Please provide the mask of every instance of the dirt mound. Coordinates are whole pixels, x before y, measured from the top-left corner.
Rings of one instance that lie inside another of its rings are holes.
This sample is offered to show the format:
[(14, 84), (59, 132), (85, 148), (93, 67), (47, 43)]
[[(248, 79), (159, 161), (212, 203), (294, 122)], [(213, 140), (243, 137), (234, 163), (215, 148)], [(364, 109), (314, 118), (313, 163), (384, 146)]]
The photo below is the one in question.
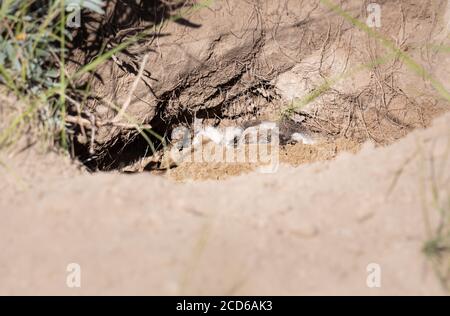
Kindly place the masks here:
[[(346, 294), (367, 295), (417, 295), (444, 294), (434, 266), (421, 251), (427, 241), (434, 242), (435, 227), (439, 227), (441, 207), (448, 207), (449, 187), (450, 117), (448, 113), (428, 129), (416, 131), (389, 147), (376, 149), (366, 145), (357, 155), (343, 154), (334, 160), (295, 168), (284, 166), (276, 174), (264, 175), (254, 173), (223, 181), (212, 181), (181, 184), (148, 174), (126, 175), (115, 173), (100, 173), (93, 175), (82, 172), (53, 155), (35, 155), (31, 150), (8, 156), (0, 151), (0, 159), (9, 169), (1, 167), (0, 198), (2, 264), (0, 268), (0, 294), (83, 294), (280, 295)], [(66, 284), (68, 263), (78, 263), (81, 267), (81, 288), (69, 288)], [(373, 262), (381, 267), (381, 288), (367, 287), (368, 267)], [(445, 272), (449, 262), (441, 261)]]

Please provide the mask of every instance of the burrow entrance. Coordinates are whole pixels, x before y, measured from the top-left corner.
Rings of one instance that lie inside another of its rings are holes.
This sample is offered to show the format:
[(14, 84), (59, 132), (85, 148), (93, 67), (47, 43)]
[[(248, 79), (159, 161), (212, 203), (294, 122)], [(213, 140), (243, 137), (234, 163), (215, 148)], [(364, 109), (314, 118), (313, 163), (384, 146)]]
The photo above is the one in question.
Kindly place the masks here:
[[(277, 1), (256, 1), (240, 2), (217, 1), (202, 11), (195, 1), (139, 1), (138, 5), (123, 7), (124, 2), (108, 2), (106, 17), (92, 14), (76, 33), (69, 70), (75, 70), (99, 54), (99, 49), (112, 48), (139, 35), (127, 48), (116, 53), (93, 73), (80, 78), (76, 84), (83, 88), (89, 87), (91, 95), (87, 98), (76, 94), (69, 114), (73, 127), (72, 143), (73, 155), (91, 171), (162, 172), (169, 169), (165, 164), (165, 152), (178, 143), (172, 138), (173, 131), (182, 127), (189, 129), (194, 139), (194, 122), (222, 130), (230, 127), (246, 129), (264, 122), (275, 122), (280, 130), (280, 161), (296, 165), (307, 162), (333, 158), (342, 150), (356, 151), (362, 143), (369, 140), (378, 145), (390, 144), (416, 128), (428, 126), (433, 118), (447, 109), (447, 103), (428, 81), (417, 77), (399, 53), (394, 54), (380, 42), (317, 1), (305, 1), (302, 6), (280, 7)], [(425, 58), (428, 66), (424, 71), (435, 76), (435, 65), (442, 67), (443, 57), (439, 50), (424, 57), (422, 35), (431, 42), (440, 36), (441, 10), (444, 2), (423, 8), (423, 15), (416, 15), (417, 9), (400, 1), (389, 1), (383, 28), (376, 31), (390, 38), (394, 38), (401, 51), (423, 63)], [(175, 177), (218, 178), (251, 170), (255, 166), (219, 164), (171, 164), (171, 172)], [(342, 7), (360, 20), (367, 16), (364, 3), (345, 0)], [(296, 133), (315, 140), (294, 139)], [(435, 15), (437, 19), (429, 20), (427, 15)]]

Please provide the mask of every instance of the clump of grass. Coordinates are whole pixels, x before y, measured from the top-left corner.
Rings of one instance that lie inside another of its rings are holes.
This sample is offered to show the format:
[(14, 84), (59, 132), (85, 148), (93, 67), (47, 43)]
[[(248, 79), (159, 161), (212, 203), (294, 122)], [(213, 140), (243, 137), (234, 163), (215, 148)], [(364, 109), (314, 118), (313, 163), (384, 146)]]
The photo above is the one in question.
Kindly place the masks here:
[(22, 104), (26, 104), (26, 108), (18, 109), (19, 114), (0, 135), (0, 146), (4, 146), (10, 142), (23, 126), (34, 120), (44, 125), (43, 129), (49, 135), (57, 135), (54, 140), (65, 146), (66, 142), (66, 132), (64, 116), (66, 111), (65, 96), (69, 88), (65, 66), (65, 62), (67, 54), (67, 42), (71, 40), (71, 34), (66, 27), (68, 16), (65, 11), (74, 7), (91, 10), (102, 13), (103, 0), (30, 0), (26, 1), (18, 0), (2, 0), (0, 4), (0, 84), (5, 86)]
[[(425, 183), (423, 174), (421, 183), (422, 189), (422, 202), (424, 211), (426, 228), (428, 239), (425, 243), (422, 250), (431, 262), (434, 269), (442, 285), (446, 291), (450, 292), (450, 192), (448, 186), (448, 179), (444, 178), (449, 175), (445, 172), (448, 159), (450, 155), (450, 141), (449, 141), (440, 164), (438, 164), (432, 156), (430, 159), (430, 179), (428, 187)], [(431, 204), (426, 202), (425, 194), (428, 190), (431, 196)], [(422, 151), (421, 168), (422, 172), (425, 169), (424, 156)], [(431, 218), (437, 218), (437, 225), (431, 225)], [(429, 212), (437, 212), (433, 214)]]
[(440, 223), (433, 235), (424, 245), (423, 250), (424, 254), (431, 260), (437, 275), (443, 286), (448, 291), (450, 291), (450, 196), (449, 196), (444, 207), (439, 210), (441, 218)]

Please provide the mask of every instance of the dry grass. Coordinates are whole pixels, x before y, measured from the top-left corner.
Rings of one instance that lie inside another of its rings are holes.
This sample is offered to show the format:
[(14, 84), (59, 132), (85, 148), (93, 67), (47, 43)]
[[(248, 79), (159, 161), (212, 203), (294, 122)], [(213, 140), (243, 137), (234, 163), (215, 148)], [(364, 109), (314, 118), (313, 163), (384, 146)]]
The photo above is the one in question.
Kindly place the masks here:
[(426, 171), (428, 170), (429, 175), (428, 180), (422, 173), (422, 185), (421, 185), (424, 216), (428, 239), (424, 245), (423, 250), (424, 254), (429, 258), (438, 277), (443, 287), (450, 292), (450, 180), (446, 165), (449, 159), (450, 147), (449, 141), (442, 159), (436, 160), (432, 158), (425, 160), (426, 155), (422, 151), (421, 158), (421, 169)]

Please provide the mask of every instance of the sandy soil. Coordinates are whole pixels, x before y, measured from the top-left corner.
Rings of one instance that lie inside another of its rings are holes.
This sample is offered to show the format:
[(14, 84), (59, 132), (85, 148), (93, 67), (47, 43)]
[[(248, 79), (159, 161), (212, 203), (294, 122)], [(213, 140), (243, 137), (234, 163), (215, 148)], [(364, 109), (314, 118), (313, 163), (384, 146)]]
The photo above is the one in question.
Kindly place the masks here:
[[(250, 294), (254, 295), (277, 294), (408, 294), (445, 294), (428, 260), (421, 250), (427, 238), (424, 214), (430, 214), (432, 223), (437, 211), (431, 207), (431, 181), (442, 190), (441, 197), (448, 198), (449, 188), (450, 113), (435, 121), (431, 128), (415, 131), (391, 146), (377, 149), (367, 143), (358, 154), (342, 153), (334, 160), (293, 167), (283, 164), (277, 173), (268, 175), (253, 173), (221, 181), (181, 183), (147, 173), (137, 175), (109, 174), (89, 174), (54, 154), (36, 154), (36, 148), (18, 153), (2, 153), (0, 192), (1, 231), (0, 294)], [(67, 288), (67, 265), (73, 262), (81, 265), (81, 288)], [(369, 288), (366, 284), (368, 263), (378, 263), (381, 268), (381, 288)]]

